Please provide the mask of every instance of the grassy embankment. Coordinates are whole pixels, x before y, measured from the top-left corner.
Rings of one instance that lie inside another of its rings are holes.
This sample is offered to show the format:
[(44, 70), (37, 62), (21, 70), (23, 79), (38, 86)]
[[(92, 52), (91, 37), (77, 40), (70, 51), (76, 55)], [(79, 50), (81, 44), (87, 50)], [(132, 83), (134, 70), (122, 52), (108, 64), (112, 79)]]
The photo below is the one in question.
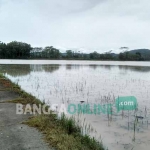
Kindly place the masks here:
[[(50, 113), (52, 114), (47, 115), (41, 114), (43, 115), (35, 115), (31, 117), (26, 121), (23, 123), (33, 127), (35, 127), (44, 134), (45, 138), (46, 141), (52, 146), (59, 150), (104, 150), (102, 143), (98, 142), (93, 138), (92, 138), (87, 135), (85, 135), (81, 134), (81, 127), (78, 126), (73, 118), (68, 118), (64, 116), (60, 119), (58, 119), (56, 114)], [(20, 98), (16, 99), (7, 101), (7, 103), (20, 103), (24, 105), (27, 104), (40, 104), (44, 105), (40, 100), (22, 90), (19, 86), (13, 83), (8, 79), (2, 75), (0, 73), (0, 83), (5, 88), (0, 90), (9, 90), (14, 92), (18, 94)]]

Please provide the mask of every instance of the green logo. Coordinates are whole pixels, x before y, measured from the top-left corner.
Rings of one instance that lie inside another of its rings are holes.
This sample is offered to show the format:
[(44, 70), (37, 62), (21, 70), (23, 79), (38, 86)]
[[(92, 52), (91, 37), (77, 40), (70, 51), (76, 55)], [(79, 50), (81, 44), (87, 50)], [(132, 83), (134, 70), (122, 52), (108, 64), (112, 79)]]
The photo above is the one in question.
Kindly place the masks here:
[(88, 104), (69, 104), (68, 107), (68, 113), (72, 114), (72, 115), (77, 113), (81, 114), (79, 113), (86, 114), (112, 114), (113, 112), (114, 105), (117, 111), (117, 113), (122, 110), (126, 111), (126, 110), (130, 111), (132, 110), (136, 110), (138, 106), (137, 99), (133, 96), (123, 96), (125, 97), (120, 97), (116, 98), (115, 103), (113, 104), (102, 104), (104, 105), (96, 104), (92, 105)]
[(115, 102), (116, 107), (118, 112), (122, 110), (136, 110), (138, 106), (137, 99), (133, 96), (128, 96), (124, 97), (118, 97)]

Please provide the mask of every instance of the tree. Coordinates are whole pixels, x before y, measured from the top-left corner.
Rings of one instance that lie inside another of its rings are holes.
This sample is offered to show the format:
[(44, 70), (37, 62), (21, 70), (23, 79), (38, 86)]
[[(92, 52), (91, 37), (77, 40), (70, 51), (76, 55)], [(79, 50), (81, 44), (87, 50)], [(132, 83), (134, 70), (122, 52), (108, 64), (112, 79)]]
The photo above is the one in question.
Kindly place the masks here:
[(136, 52), (136, 60), (140, 60), (138, 61), (143, 60), (142, 57), (142, 56), (140, 52)]
[(73, 56), (73, 51), (71, 50), (67, 50), (66, 52), (67, 58), (72, 58)]
[(60, 57), (60, 53), (58, 49), (57, 49), (52, 46), (48, 46), (46, 47), (45, 47), (42, 53), (43, 53), (43, 57), (48, 58), (53, 58), (51, 59), (58, 58)]
[(7, 58), (14, 58), (12, 59), (16, 58), (20, 58), (18, 59), (23, 58), (29, 58), (30, 56), (30, 51), (32, 50), (32, 46), (31, 48), (30, 44), (25, 43), (21, 42), (14, 41), (7, 44)]
[(30, 57), (33, 58), (41, 58), (42, 57), (42, 53), (43, 49), (42, 47), (36, 47), (32, 48), (32, 49), (30, 53)]
[(90, 59), (99, 59), (100, 58), (100, 54), (95, 51), (92, 53), (90, 53)]
[(7, 53), (7, 46), (4, 42), (3, 44), (0, 40), (0, 58), (6, 58), (7, 56), (6, 57)]
[(125, 60), (125, 56), (124, 53), (119, 53), (119, 60)]

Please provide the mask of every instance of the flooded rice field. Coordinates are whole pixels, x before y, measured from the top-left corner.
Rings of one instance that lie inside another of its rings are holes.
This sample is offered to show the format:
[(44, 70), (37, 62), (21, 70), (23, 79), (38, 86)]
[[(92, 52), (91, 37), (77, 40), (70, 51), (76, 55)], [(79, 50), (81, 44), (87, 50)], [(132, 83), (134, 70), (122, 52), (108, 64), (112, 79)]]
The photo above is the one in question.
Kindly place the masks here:
[[(90, 104), (90, 109), (92, 113), (78, 114), (72, 114), (78, 118), (79, 122), (84, 128), (84, 132), (85, 132), (100, 139), (108, 149), (113, 150), (148, 150), (150, 146), (150, 62), (116, 62), (82, 61), (52, 61), (44, 60), (46, 61), (34, 60), (29, 61), (13, 60), (7, 60), (3, 61), (0, 61), (0, 72), (5, 74), (12, 81), (20, 85), (22, 89), (50, 105), (56, 104), (60, 105), (64, 103), (67, 107), (70, 104)], [(137, 100), (138, 105), (137, 109), (127, 110), (122, 109), (118, 111), (114, 104), (115, 104), (117, 97), (127, 97), (130, 96), (134, 96)], [(98, 114), (94, 113), (94, 106), (99, 104), (101, 105), (109, 104), (113, 105), (110, 113), (103, 113), (103, 111)]]

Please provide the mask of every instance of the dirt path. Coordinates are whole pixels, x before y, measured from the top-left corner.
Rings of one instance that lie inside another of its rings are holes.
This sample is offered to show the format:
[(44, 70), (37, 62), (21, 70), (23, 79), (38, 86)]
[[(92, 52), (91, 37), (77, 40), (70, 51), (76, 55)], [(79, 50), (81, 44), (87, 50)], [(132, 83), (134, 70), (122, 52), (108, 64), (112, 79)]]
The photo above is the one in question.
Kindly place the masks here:
[(50, 150), (49, 146), (44, 142), (42, 134), (40, 133), (35, 129), (22, 124), (20, 123), (26, 120), (29, 116), (27, 115), (16, 115), (16, 104), (10, 103), (1, 103), (3, 102), (17, 98), (19, 96), (9, 91), (2, 91), (3, 87), (1, 85), (0, 88), (0, 150), (29, 150), (27, 149), (34, 150)]

